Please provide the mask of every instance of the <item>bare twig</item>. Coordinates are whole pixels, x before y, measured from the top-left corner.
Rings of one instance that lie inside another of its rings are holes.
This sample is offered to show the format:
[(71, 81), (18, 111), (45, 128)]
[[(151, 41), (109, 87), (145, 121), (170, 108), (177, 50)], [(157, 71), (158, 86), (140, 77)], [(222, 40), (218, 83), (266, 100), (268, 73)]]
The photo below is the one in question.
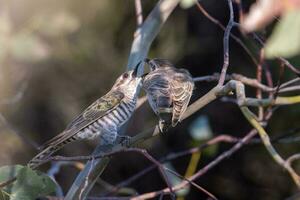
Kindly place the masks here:
[[(187, 178), (181, 175), (176, 172), (165, 167), (163, 168), (168, 171), (178, 177), (184, 180), (185, 181), (186, 181), (190, 184), (195, 187), (199, 190), (203, 192), (213, 199), (216, 200), (218, 199), (214, 196), (214, 195), (203, 188), (197, 184), (193, 181), (191, 181)], [(172, 188), (168, 188), (170, 189), (171, 192), (172, 190)]]
[[(96, 159), (114, 155), (119, 153), (128, 152), (135, 152), (141, 154), (154, 164), (159, 170), (162, 175), (163, 178), (167, 184), (169, 189), (170, 189), (171, 195), (172, 193), (174, 198), (176, 194), (172, 191), (172, 187), (170, 183), (164, 170), (166, 170), (170, 172), (183, 179), (187, 179), (177, 173), (165, 167), (159, 162), (150, 155), (146, 150), (137, 148), (126, 148), (128, 149), (123, 149), (119, 151), (111, 152), (109, 152), (105, 154), (101, 154), (93, 156), (81, 156), (69, 157), (57, 156), (51, 157), (47, 160), (58, 161), (77, 161), (90, 160), (94, 161)], [(213, 195), (198, 185), (192, 182), (193, 181), (185, 180), (187, 181), (191, 184), (215, 199), (216, 199)]]
[[(240, 141), (240, 139), (227, 135), (220, 135), (210, 140), (198, 147), (196, 147), (183, 151), (182, 151), (175, 153), (170, 154), (164, 158), (163, 158), (158, 161), (162, 163), (173, 160), (180, 157), (194, 153), (201, 151), (206, 148), (212, 145), (222, 142), (231, 143), (235, 143), (239, 141)], [(67, 162), (74, 161), (91, 160), (92, 158), (96, 159), (114, 155), (119, 153), (135, 151), (134, 147), (128, 149), (120, 149), (122, 150), (107, 153), (103, 153), (98, 155), (92, 156), (82, 156), (68, 157), (58, 156), (51, 157), (47, 160), (49, 161), (62, 161)], [(129, 184), (140, 177), (157, 167), (157, 165), (153, 164), (130, 178), (130, 179), (124, 181), (118, 184), (113, 189), (109, 194), (116, 192), (121, 188)]]
[[(199, 10), (211, 21), (225, 31), (225, 26), (218, 20), (210, 15), (203, 7), (199, 2), (200, 1), (196, 1), (196, 4)], [(231, 33), (230, 32), (230, 37), (232, 37), (237, 43), (241, 45), (241, 46), (247, 53), (251, 58), (255, 65), (258, 65), (258, 63), (250, 51), (244, 43), (236, 36)], [(284, 63), (289, 69), (298, 75), (300, 75), (300, 71), (295, 67), (287, 60), (284, 58), (280, 57), (276, 58), (278, 59)], [(252, 33), (253, 38), (263, 47), (265, 46), (264, 42), (256, 33)], [(266, 74), (268, 83), (270, 87), (273, 87), (270, 81), (271, 81), (271, 77), (268, 69), (266, 69)], [(235, 22), (236, 23), (234, 24), (239, 26), (239, 24)], [(239, 1), (236, 2), (239, 4)]]
[[(260, 83), (257, 79), (249, 78), (243, 75), (234, 73), (232, 74), (227, 74), (225, 80), (236, 80), (241, 82), (246, 85), (256, 88), (259, 88), (261, 91), (266, 92), (270, 94), (272, 94), (275, 92), (276, 92), (278, 86), (274, 87), (274, 88)], [(281, 85), (279, 88), (278, 93), (283, 93), (287, 92), (296, 91), (300, 90), (300, 85), (292, 86), (288, 86), (296, 82), (300, 81), (300, 78), (296, 78), (292, 80), (282, 84)], [(220, 74), (219, 73), (215, 73), (212, 75), (198, 77), (194, 77), (193, 80), (195, 82), (207, 81), (208, 82), (214, 81), (218, 81), (220, 76)], [(271, 97), (268, 98), (272, 98), (272, 95)]]
[(161, 174), (167, 185), (170, 190), (171, 198), (174, 199), (175, 199), (176, 196), (173, 190), (172, 191), (172, 186), (164, 170), (164, 168), (160, 162), (159, 162), (155, 159), (149, 154), (148, 153), (146, 150), (142, 149), (138, 149), (138, 151), (137, 152), (142, 154), (143, 155), (150, 161), (155, 165), (156, 165), (159, 170), (159, 171)]
[[(270, 71), (270, 68), (268, 64), (266, 63), (262, 66), (264, 66), (264, 72), (268, 87), (274, 88), (272, 87), (274, 87), (272, 75)], [(275, 95), (271, 92), (269, 92), (269, 98), (274, 98), (273, 96)], [(276, 90), (275, 88), (274, 90)], [(282, 90), (281, 92), (283, 92)]]
[[(297, 186), (300, 187), (300, 178), (291, 166), (285, 164), (285, 160), (281, 157), (272, 145), (272, 144), (268, 135), (264, 129), (258, 122), (255, 115), (248, 109), (247, 104), (248, 103), (245, 103), (246, 98), (244, 86), (241, 82), (235, 81), (230, 81), (223, 87), (228, 86), (228, 90), (232, 89), (236, 91), (236, 95), (238, 102), (238, 104), (243, 114), (250, 124), (256, 129), (260, 136), (263, 143), (270, 154), (275, 161), (281, 166), (287, 170)], [(263, 104), (258, 104), (259, 107)], [(275, 101), (273, 101), (269, 103), (271, 104)], [(259, 101), (261, 100), (257, 99), (255, 100)]]
[[(200, 152), (207, 147), (223, 142), (226, 143), (236, 143), (240, 142), (244, 138), (238, 138), (228, 135), (219, 135), (203, 144), (201, 146), (192, 148), (187, 150), (179, 151), (181, 152), (172, 153), (164, 157), (159, 160), (161, 163), (168, 162), (175, 159), (188, 155), (195, 153)], [(300, 129), (296, 128), (291, 130), (287, 132), (284, 132), (278, 135), (271, 139), (272, 144), (273, 143), (279, 143), (283, 144), (288, 143), (288, 144), (292, 143), (296, 143), (300, 141), (300, 137), (293, 137), (294, 134), (298, 133)], [(105, 196), (117, 192), (119, 189), (128, 185), (149, 172), (154, 169), (155, 169), (156, 165), (150, 165), (134, 175), (129, 178), (125, 180), (124, 180), (116, 185), (113, 190), (106, 194), (103, 195)], [(259, 139), (257, 138), (253, 138), (246, 143), (248, 144), (260, 144), (263, 142)], [(268, 116), (267, 119), (268, 119), (272, 116)]]
[(295, 154), (291, 156), (287, 159), (286, 158), (285, 164), (286, 166), (290, 166), (291, 168), (292, 163), (295, 161), (300, 159), (300, 154)]
[[(248, 120), (251, 125), (257, 130), (266, 148), (277, 163), (283, 167), (288, 171), (295, 182), (299, 187), (300, 181), (298, 176), (292, 168), (284, 165), (284, 161), (275, 150), (272, 145), (269, 139), (267, 134), (261, 126), (256, 120), (256, 118), (246, 106), (266, 106), (273, 105), (274, 101), (270, 99), (266, 100), (252, 99), (245, 97), (244, 85), (240, 82), (231, 80), (221, 88), (215, 87), (204, 96), (208, 95), (211, 97), (206, 97), (206, 99), (212, 99), (220, 95), (224, 95), (229, 93), (232, 91), (236, 91), (238, 103), (240, 107), (242, 112)], [(275, 104), (279, 104), (300, 103), (300, 97), (296, 96), (297, 97), (278, 97), (275, 101)], [(217, 93), (211, 93), (212, 91)], [(195, 106), (194, 109), (198, 109)]]
[(224, 85), (225, 80), (226, 76), (226, 74), (229, 64), (229, 38), (231, 30), (235, 24), (234, 19), (234, 14), (233, 10), (232, 1), (231, 0), (227, 0), (230, 12), (230, 18), (228, 23), (224, 32), (223, 43), (223, 62), (223, 66), (221, 71), (220, 78), (218, 82), (219, 87), (220, 86)]
[[(187, 179), (190, 181), (193, 181), (197, 179), (203, 175), (209, 170), (226, 158), (230, 156), (242, 147), (244, 143), (245, 143), (253, 137), (256, 133), (256, 132), (257, 131), (253, 130), (245, 136), (242, 141), (238, 143), (233, 147), (229, 150), (223, 153), (215, 159), (210, 163), (200, 170), (195, 174)], [(167, 188), (165, 188), (165, 189), (157, 191), (146, 193), (131, 199), (137, 200), (148, 199), (153, 198), (161, 194), (165, 194), (169, 193), (169, 189)], [(173, 186), (173, 190), (176, 191), (181, 189), (187, 186), (189, 182), (183, 181), (182, 182), (175, 186)]]
[(300, 79), (298, 76), (297, 78), (290, 80), (282, 84), (281, 83), (280, 89), (284, 88), (295, 83), (300, 81)]
[[(261, 90), (265, 92), (274, 92), (276, 88), (272, 88), (260, 83), (257, 79), (255, 79), (249, 78), (240, 74), (233, 73), (233, 74), (228, 75), (228, 74), (226, 75), (225, 80), (236, 80), (241, 82), (244, 84), (255, 88), (259, 88)], [(214, 73), (214, 74), (209, 76), (197, 77), (196, 77), (192, 79), (196, 82), (205, 81), (211, 82), (209, 81), (218, 81), (220, 77), (220, 74), (218, 73)]]
[[(226, 28), (225, 27), (222, 23), (210, 15), (203, 7), (200, 3), (199, 1), (196, 1), (197, 8), (201, 11), (200, 12), (212, 22), (222, 29), (224, 32)], [(230, 37), (236, 41), (245, 51), (250, 57), (254, 64), (257, 65), (258, 63), (257, 59), (255, 57), (251, 52), (248, 47), (244, 44), (242, 40), (237, 37), (237, 36), (232, 33), (230, 33)]]
[(241, 107), (242, 112), (252, 126), (256, 128), (266, 148), (269, 152), (273, 159), (281, 166), (287, 170), (297, 186), (300, 187), (300, 178), (299, 176), (290, 165), (287, 165), (285, 160), (281, 157), (272, 145), (268, 135), (258, 122), (256, 121), (251, 112), (247, 107)]
[[(262, 67), (264, 60), (264, 49), (261, 49), (260, 51), (260, 55), (259, 64), (257, 66), (257, 71), (256, 76), (257, 82), (261, 84), (262, 80)], [(258, 115), (259, 121), (262, 121), (263, 120), (264, 110), (262, 106), (261, 105), (258, 109)], [(256, 98), (258, 99), (262, 99), (262, 90), (259, 88), (257, 88), (256, 93)]]

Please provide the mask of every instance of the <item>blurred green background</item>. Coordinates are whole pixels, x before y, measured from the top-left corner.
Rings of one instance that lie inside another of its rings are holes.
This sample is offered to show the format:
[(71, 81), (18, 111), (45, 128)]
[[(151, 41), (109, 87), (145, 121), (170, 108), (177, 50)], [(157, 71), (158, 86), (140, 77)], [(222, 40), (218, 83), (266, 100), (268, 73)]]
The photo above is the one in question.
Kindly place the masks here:
[[(92, 0), (88, 1), (70, 0), (61, 1), (55, 0), (0, 0), (0, 111), (2, 116), (0, 126), (0, 166), (14, 164), (24, 164), (37, 153), (30, 141), (40, 145), (63, 130), (72, 119), (91, 103), (109, 90), (115, 80), (126, 68), (127, 60), (136, 27), (134, 0)], [(288, 175), (270, 157), (261, 144), (246, 146), (203, 176), (196, 182), (221, 199), (251, 199), (278, 200), (287, 198), (296, 192), (296, 188)], [(149, 53), (150, 58), (158, 57), (168, 59), (177, 66), (187, 68), (194, 77), (208, 75), (220, 71), (223, 61), (223, 31), (204, 17), (194, 6), (188, 9), (176, 8), (154, 42)], [(207, 106), (166, 134), (146, 142), (143, 146), (156, 158), (160, 158), (168, 154), (193, 147), (214, 136), (225, 134), (242, 137), (251, 129), (235, 104), (216, 101)], [(128, 153), (114, 156), (101, 178), (113, 185), (129, 177), (151, 164), (139, 155)], [(283, 133), (294, 128), (299, 128), (299, 105), (278, 108), (267, 129), (271, 136)], [(229, 73), (240, 73), (255, 78), (256, 68), (249, 57), (236, 42), (230, 41), (230, 64)], [(157, 120), (147, 103), (135, 113), (130, 122), (127, 133), (133, 135), (155, 124)], [(153, 171), (129, 185), (139, 193), (149, 192), (166, 186), (157, 171)], [(214, 0), (200, 1), (208, 11), (225, 25), (228, 20), (228, 10), (226, 1)], [(89, 155), (98, 141), (77, 143), (69, 145), (59, 152), (60, 155)], [(65, 193), (75, 179), (78, 169), (71, 166), (64, 166), (56, 177)], [(232, 144), (219, 144), (204, 151), (199, 162), (198, 170), (222, 152), (230, 148)], [(276, 144), (275, 146), (284, 157), (300, 151), (298, 143)], [(215, 83), (197, 83), (192, 100), (194, 101), (213, 87)], [(180, 174), (185, 174), (190, 157), (186, 156), (171, 163)], [(205, 199), (206, 195), (191, 187), (186, 199)], [(144, 17), (150, 12), (157, 1), (146, 0), (142, 2)], [(275, 82), (277, 81), (279, 70), (278, 63), (268, 61)], [(104, 189), (99, 184), (94, 187), (91, 196), (99, 196)], [(259, 52), (252, 41), (245, 40), (250, 49), (255, 53)], [(288, 80), (296, 76), (286, 70), (283, 79)], [(251, 1), (244, 1), (244, 9), (248, 11)], [(255, 94), (255, 90), (247, 88), (247, 94), (251, 95)], [(294, 58), (292, 62), (300, 64), (300, 58)], [(49, 164), (41, 168), (46, 172)], [(232, 33), (240, 34), (235, 28)], [(193, 135), (197, 135), (201, 138), (196, 139)], [(23, 139), (20, 135), (29, 139)]]

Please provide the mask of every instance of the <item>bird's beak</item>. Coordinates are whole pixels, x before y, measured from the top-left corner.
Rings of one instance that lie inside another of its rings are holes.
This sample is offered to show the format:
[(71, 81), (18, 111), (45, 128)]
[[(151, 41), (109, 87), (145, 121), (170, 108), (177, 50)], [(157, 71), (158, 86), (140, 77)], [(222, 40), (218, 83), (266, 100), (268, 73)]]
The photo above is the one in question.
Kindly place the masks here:
[(150, 73), (145, 73), (140, 77), (143, 79)]
[(142, 61), (145, 63), (149, 64), (150, 59), (148, 58), (146, 58)]
[(141, 63), (141, 61), (139, 62), (138, 63), (135, 67), (133, 73), (132, 74), (135, 78), (137, 75), (137, 71), (138, 73), (139, 66)]

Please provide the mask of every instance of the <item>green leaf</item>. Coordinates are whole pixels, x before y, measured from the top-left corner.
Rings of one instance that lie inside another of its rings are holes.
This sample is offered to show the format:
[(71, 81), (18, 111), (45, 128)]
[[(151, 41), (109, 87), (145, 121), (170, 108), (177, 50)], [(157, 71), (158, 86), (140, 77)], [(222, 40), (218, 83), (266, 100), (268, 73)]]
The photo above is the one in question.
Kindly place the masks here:
[(272, 34), (267, 42), (265, 49), (266, 57), (268, 58), (272, 58), (280, 56), (283, 57), (291, 57), (296, 55), (300, 53), (300, 12), (298, 11), (291, 11), (283, 16), (283, 17), (275, 28)]
[(0, 200), (4, 196), (9, 194), (11, 200), (29, 200), (48, 195), (55, 191), (56, 185), (52, 179), (46, 175), (43, 174), (26, 167), (19, 165), (13, 166), (5, 166), (0, 168), (0, 182), (4, 182), (16, 176), (16, 181), (9, 185), (4, 188), (4, 193), (1, 194), (0, 190)]

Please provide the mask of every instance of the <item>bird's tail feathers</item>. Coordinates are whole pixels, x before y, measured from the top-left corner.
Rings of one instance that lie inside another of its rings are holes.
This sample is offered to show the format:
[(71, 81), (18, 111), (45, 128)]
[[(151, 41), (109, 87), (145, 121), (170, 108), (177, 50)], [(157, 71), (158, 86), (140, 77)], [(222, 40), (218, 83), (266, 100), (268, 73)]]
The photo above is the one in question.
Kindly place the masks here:
[(34, 169), (36, 168), (45, 162), (50, 156), (61, 148), (62, 147), (57, 145), (55, 146), (49, 146), (42, 151), (29, 161), (27, 165), (29, 168)]

